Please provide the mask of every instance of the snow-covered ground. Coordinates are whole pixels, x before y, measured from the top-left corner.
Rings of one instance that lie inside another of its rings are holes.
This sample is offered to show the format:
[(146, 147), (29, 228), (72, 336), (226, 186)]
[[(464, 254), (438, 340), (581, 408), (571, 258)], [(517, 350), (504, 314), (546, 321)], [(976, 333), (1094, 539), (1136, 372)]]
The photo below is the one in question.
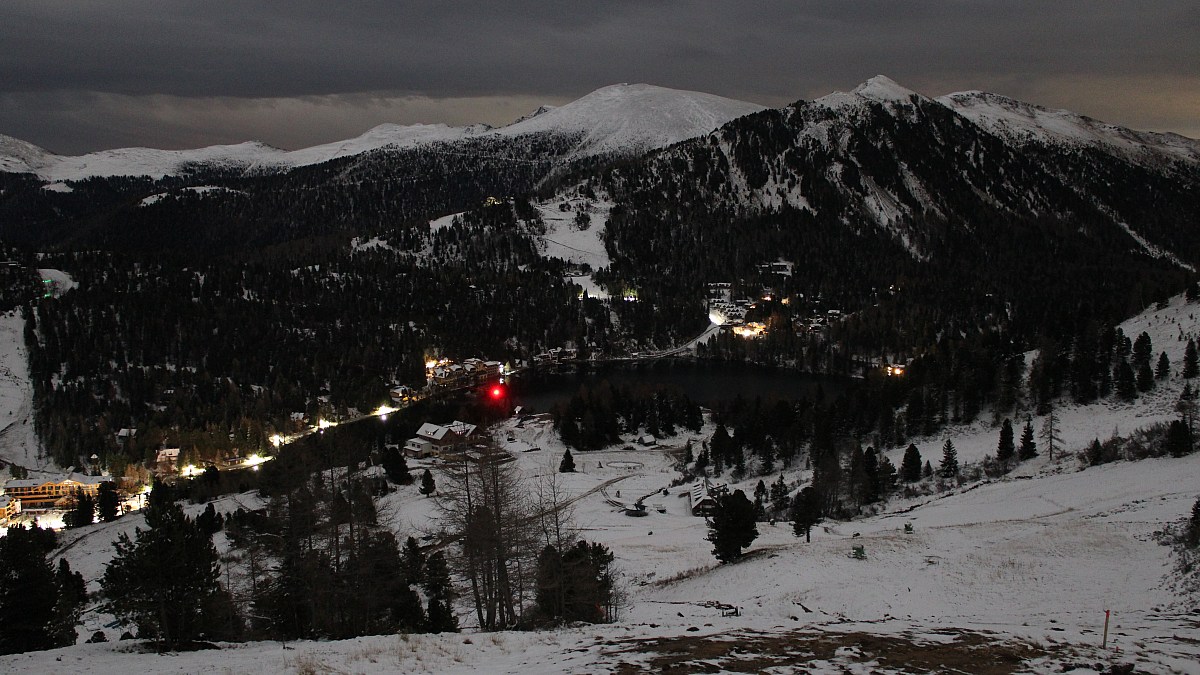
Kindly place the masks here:
[[(0, 658), (0, 671), (54, 672), (82, 666), (96, 673), (154, 672), (525, 673), (656, 671), (666, 662), (683, 672), (763, 672), (771, 663), (802, 664), (812, 672), (897, 672), (926, 657), (938, 665), (961, 656), (960, 671), (1016, 653), (1023, 665), (995, 672), (1060, 672), (1067, 663), (1080, 673), (1097, 673), (1116, 663), (1135, 663), (1139, 673), (1200, 672), (1199, 600), (1177, 591), (1174, 551), (1160, 541), (1163, 528), (1184, 518), (1200, 493), (1200, 455), (1115, 463), (1084, 469), (1073, 455), (1041, 456), (1002, 479), (964, 485), (943, 493), (889, 501), (883, 513), (847, 522), (826, 522), (814, 530), (810, 544), (794, 536), (787, 524), (762, 524), (744, 562), (720, 566), (711, 555), (704, 520), (690, 515), (682, 487), (671, 487), (675, 458), (689, 438), (707, 439), (713, 427), (667, 439), (648, 449), (629, 442), (604, 451), (575, 454), (577, 474), (555, 473), (564, 448), (545, 418), (500, 424), (495, 434), (541, 450), (517, 453), (517, 466), (531, 485), (557, 477), (572, 500), (573, 517), (582, 537), (611, 546), (628, 597), (618, 623), (531, 633), (469, 633), (470, 613), (462, 612), (465, 634), (366, 637), (347, 641), (244, 644), (185, 654), (141, 654), (128, 643), (108, 643)], [(1136, 403), (1060, 408), (1065, 444), (1073, 453), (1092, 440), (1166, 419), (1183, 381), (1176, 377)], [(139, 525), (139, 516), (66, 534), (62, 554), (85, 575), (93, 591), (118, 533)], [(1131, 339), (1144, 329), (1177, 365), (1185, 336), (1196, 332), (1195, 308), (1175, 299), (1163, 310), (1152, 309), (1122, 326)], [(435, 504), (409, 485), (388, 496), (380, 514), (403, 536), (436, 530)], [(998, 431), (988, 423), (951, 433), (964, 463), (994, 453)], [(253, 495), (233, 495), (218, 504), (223, 512), (254, 504)], [(650, 507), (645, 518), (629, 517), (617, 506), (641, 499)], [(941, 438), (917, 444), (936, 465)], [(1106, 650), (1100, 647), (1105, 611), (1113, 613)], [(797, 467), (784, 473), (792, 486), (806, 479), (807, 472)], [(848, 557), (854, 545), (864, 546), (865, 561)], [(91, 631), (108, 619), (92, 616), (84, 629)], [(750, 493), (759, 477), (733, 485)], [(724, 616), (720, 604), (741, 608), (737, 616)]]
[(56, 467), (41, 455), (40, 446), (34, 433), (32, 410), (32, 385), (29, 378), (28, 357), (23, 338), (25, 322), (17, 311), (0, 315), (0, 459), (7, 464), (15, 464), (35, 472), (56, 472)]

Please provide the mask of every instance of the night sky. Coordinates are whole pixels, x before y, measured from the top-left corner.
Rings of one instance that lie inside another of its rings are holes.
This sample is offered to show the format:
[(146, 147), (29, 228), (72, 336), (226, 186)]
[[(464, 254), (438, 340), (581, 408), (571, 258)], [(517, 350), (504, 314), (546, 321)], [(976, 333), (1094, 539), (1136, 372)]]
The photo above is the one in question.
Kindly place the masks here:
[(1200, 136), (1200, 5), (1194, 0), (1159, 2), (834, 2), (600, 1), (585, 3), (530, 0), (503, 2), (272, 0), (4, 0), (0, 5), (0, 131), (67, 155), (123, 146), (182, 148), (255, 139), (289, 149), (351, 137), (381, 123), (505, 124), (544, 103), (562, 104), (605, 85), (632, 81), (700, 91), (775, 106), (851, 88), (879, 73), (927, 95), (982, 89), (1140, 129)]

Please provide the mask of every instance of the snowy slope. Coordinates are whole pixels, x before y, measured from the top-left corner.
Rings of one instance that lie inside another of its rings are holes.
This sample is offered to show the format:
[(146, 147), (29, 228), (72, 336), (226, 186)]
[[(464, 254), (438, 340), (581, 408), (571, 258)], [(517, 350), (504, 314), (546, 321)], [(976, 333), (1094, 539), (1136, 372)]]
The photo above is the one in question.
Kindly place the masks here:
[(1019, 144), (1035, 143), (1062, 144), (1073, 147), (1091, 146), (1098, 147), (1131, 160), (1142, 162), (1153, 159), (1180, 159), (1192, 162), (1200, 161), (1200, 141), (1174, 134), (1136, 131), (1063, 110), (1050, 109), (995, 94), (977, 91), (969, 91), (949, 94), (935, 99), (991, 132)]
[(41, 449), (34, 432), (33, 409), (33, 390), (29, 375), (28, 356), (23, 337), (25, 322), (18, 312), (11, 312), (0, 316), (0, 460), (7, 464), (15, 464), (36, 473), (56, 472), (56, 467), (41, 455)]
[(569, 104), (553, 108), (544, 106), (506, 127), (491, 129), (485, 125), (450, 127), (443, 124), (380, 125), (355, 138), (292, 151), (286, 151), (256, 142), (175, 151), (144, 148), (127, 148), (101, 151), (80, 156), (58, 156), (26, 142), (0, 135), (0, 171), (35, 173), (49, 182), (126, 175), (144, 175), (156, 178), (179, 174), (194, 165), (240, 171), (274, 171), (309, 165), (386, 148), (408, 148), (439, 143), (449, 143), (473, 137), (518, 139), (535, 134), (556, 134), (578, 139), (570, 158), (625, 151), (638, 152), (665, 146), (709, 132), (732, 119), (762, 109), (757, 105), (697, 92), (681, 91), (639, 84), (606, 86)]
[(572, 153), (576, 156), (590, 156), (626, 150), (642, 151), (666, 146), (707, 133), (731, 120), (764, 109), (758, 105), (703, 93), (668, 89), (645, 84), (621, 84), (601, 88), (567, 105), (550, 109), (540, 109), (537, 114), (495, 131), (499, 135), (514, 137), (537, 133), (582, 134), (582, 139)]
[(56, 156), (40, 147), (24, 141), (0, 134), (0, 171), (22, 173), (39, 171), (56, 160)]

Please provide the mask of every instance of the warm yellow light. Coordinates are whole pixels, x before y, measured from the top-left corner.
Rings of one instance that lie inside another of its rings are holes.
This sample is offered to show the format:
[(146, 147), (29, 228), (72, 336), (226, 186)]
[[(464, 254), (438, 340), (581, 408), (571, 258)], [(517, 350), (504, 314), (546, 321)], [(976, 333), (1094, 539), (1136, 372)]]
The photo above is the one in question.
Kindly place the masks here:
[(398, 410), (398, 408), (391, 407), (386, 405), (381, 405), (374, 411), (373, 415), (380, 416), (385, 416), (390, 413)]
[(271, 444), (276, 447), (280, 447), (283, 443), (284, 440), (282, 436), (278, 434), (273, 434), (270, 438)]
[(271, 458), (266, 457), (256, 454), (252, 454), (246, 458), (245, 463), (248, 466), (256, 467), (256, 466), (266, 462)]
[(317, 428), (322, 430), (331, 427), (336, 426), (336, 423), (323, 419), (319, 419), (317, 424)]

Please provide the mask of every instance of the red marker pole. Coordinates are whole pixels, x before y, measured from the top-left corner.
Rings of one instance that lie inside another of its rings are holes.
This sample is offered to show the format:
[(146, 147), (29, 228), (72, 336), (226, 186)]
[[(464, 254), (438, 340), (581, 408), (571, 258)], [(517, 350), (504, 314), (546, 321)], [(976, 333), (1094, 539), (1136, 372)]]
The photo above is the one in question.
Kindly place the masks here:
[(1106, 609), (1105, 612), (1105, 619), (1103, 632), (1102, 645), (1102, 649), (1106, 648), (1108, 630), (1109, 626), (1110, 614), (1110, 610)]

